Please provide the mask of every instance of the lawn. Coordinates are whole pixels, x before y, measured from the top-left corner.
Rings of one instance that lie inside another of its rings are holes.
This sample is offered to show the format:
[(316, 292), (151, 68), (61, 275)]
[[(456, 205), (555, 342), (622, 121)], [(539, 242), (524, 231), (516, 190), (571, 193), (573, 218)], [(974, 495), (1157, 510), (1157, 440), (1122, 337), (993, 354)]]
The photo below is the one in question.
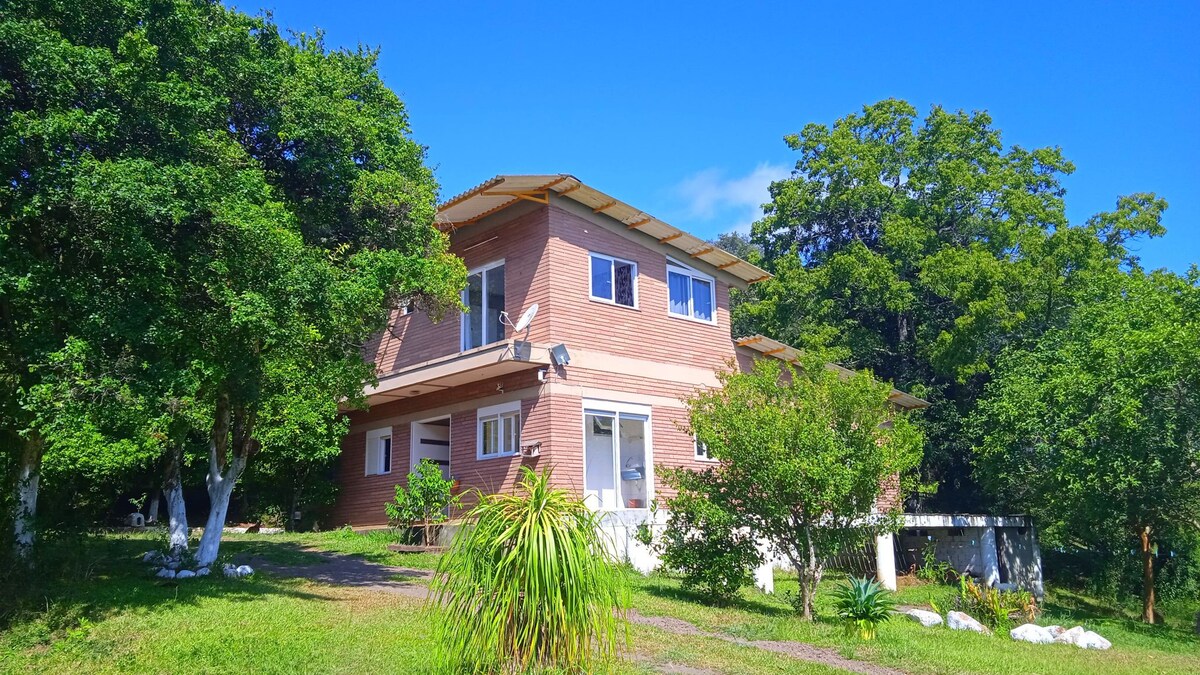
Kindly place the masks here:
[[(211, 578), (178, 583), (149, 578), (138, 556), (153, 545), (148, 537), (124, 535), (89, 536), (69, 559), (54, 562), (66, 579), (54, 582), (18, 608), (0, 607), (0, 672), (436, 672), (438, 661), (428, 638), (435, 616), (409, 597), (261, 574), (242, 580)], [(733, 606), (717, 608), (703, 604), (667, 576), (635, 577), (634, 607), (643, 615), (680, 618), (712, 633), (752, 640), (800, 641), (833, 648), (844, 656), (918, 673), (1087, 673), (1200, 672), (1200, 642), (1191, 633), (1185, 607), (1168, 607), (1168, 626), (1145, 627), (1084, 597), (1061, 592), (1050, 596), (1046, 619), (1066, 625), (1081, 623), (1110, 639), (1116, 647), (1108, 652), (1089, 652), (1066, 646), (1038, 646), (1014, 643), (1005, 636), (989, 637), (921, 627), (902, 619), (885, 626), (873, 644), (846, 637), (823, 601), (818, 608), (822, 621), (809, 625), (793, 617), (782, 595), (768, 596), (748, 588)], [(634, 625), (630, 633), (632, 656), (620, 672), (827, 673), (831, 668), (711, 637), (671, 634), (650, 626)], [(319, 559), (308, 548), (361, 556), (372, 562), (427, 569), (437, 562), (431, 555), (388, 553), (384, 533), (366, 536), (337, 532), (301, 535), (231, 535), (225, 549), (228, 555), (252, 556), (281, 565), (305, 565)], [(899, 600), (907, 604), (946, 603), (952, 589), (933, 584), (902, 588)], [(781, 580), (780, 591), (794, 589), (794, 581)]]

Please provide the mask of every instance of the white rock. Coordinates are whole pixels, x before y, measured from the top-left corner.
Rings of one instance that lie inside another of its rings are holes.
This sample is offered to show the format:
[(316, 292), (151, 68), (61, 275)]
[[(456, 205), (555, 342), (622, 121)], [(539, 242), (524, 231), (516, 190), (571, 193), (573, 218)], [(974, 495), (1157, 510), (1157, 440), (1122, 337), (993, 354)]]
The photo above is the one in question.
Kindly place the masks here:
[(177, 572), (175, 576), (176, 579), (184, 579), (191, 578), (197, 576), (194, 571), (184, 569)]
[(237, 567), (237, 572), (239, 576), (249, 576), (254, 574), (254, 569), (247, 565), (242, 565)]
[(1068, 630), (1060, 632), (1055, 638), (1055, 641), (1059, 643), (1072, 644), (1076, 644), (1076, 641), (1087, 631), (1081, 626), (1077, 626)]
[(947, 614), (946, 623), (949, 628), (956, 630), (967, 630), (985, 634), (990, 632), (988, 629), (975, 619), (962, 612), (952, 611)]
[(1076, 639), (1075, 644), (1077, 647), (1085, 649), (1093, 649), (1106, 650), (1112, 647), (1111, 642), (1094, 632), (1090, 631), (1086, 631)]
[(149, 563), (155, 561), (159, 558), (161, 554), (158, 551), (152, 550), (145, 553), (142, 558), (142, 562)]
[(179, 570), (182, 566), (180, 560), (170, 560), (166, 563), (166, 567), (173, 570)]
[(195, 572), (196, 577), (201, 577), (208, 576), (211, 572), (210, 567), (199, 567)]
[(1065, 630), (1062, 626), (1056, 625), (1052, 625), (1044, 628), (1050, 632), (1052, 636), (1057, 637), (1062, 634)]
[(1053, 643), (1055, 638), (1049, 629), (1030, 623), (1028, 623), (1010, 630), (1010, 636), (1013, 640), (1022, 641), (1038, 644), (1046, 644)]
[(157, 572), (155, 576), (166, 579), (172, 579), (176, 577), (176, 572), (168, 568), (160, 568)]
[(224, 576), (232, 578), (236, 578), (238, 576), (238, 571), (236, 567), (227, 563), (224, 567), (223, 572)]
[(940, 615), (930, 611), (918, 609), (909, 609), (903, 613), (926, 627), (931, 627), (941, 625), (943, 621)]

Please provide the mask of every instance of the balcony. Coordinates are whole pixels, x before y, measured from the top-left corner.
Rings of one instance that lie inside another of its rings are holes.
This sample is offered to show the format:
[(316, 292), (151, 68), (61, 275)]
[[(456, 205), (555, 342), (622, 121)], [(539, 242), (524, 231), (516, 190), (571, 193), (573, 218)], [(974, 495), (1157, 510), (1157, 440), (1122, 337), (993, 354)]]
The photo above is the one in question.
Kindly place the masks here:
[(528, 359), (517, 359), (514, 349), (514, 340), (505, 340), (444, 357), (409, 366), (380, 378), (378, 384), (366, 387), (364, 391), (368, 404), (372, 406), (391, 401), (418, 396), (530, 369), (547, 368), (552, 363), (549, 350), (552, 345), (532, 344)]

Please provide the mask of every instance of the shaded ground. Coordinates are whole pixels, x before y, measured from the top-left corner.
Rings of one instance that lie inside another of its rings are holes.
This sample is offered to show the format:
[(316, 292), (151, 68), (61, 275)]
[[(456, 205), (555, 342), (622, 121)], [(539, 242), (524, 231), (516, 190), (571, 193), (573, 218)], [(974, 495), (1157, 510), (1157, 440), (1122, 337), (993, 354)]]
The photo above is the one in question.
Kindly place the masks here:
[(305, 549), (305, 553), (313, 554), (315, 560), (301, 564), (281, 564), (260, 555), (242, 555), (237, 558), (239, 564), (248, 564), (256, 570), (270, 573), (282, 577), (302, 578), (323, 583), (395, 594), (423, 600), (429, 595), (427, 583), (432, 577), (432, 572), (428, 570), (391, 566), (370, 562), (359, 557), (330, 553), (314, 549)]
[(905, 672), (870, 663), (846, 658), (842, 656), (835, 650), (795, 641), (783, 641), (747, 640), (729, 635), (704, 631), (689, 622), (676, 618), (660, 616), (645, 616), (632, 609), (629, 613), (629, 620), (634, 623), (650, 626), (676, 635), (697, 636), (719, 639), (730, 643), (778, 653), (796, 659), (838, 668), (867, 675), (904, 675)]

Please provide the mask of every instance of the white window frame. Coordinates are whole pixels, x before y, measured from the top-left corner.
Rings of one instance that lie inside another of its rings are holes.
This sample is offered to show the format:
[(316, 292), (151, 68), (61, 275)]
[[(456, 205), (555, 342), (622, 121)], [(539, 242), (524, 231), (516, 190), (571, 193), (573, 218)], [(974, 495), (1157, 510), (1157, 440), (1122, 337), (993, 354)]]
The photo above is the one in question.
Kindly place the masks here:
[[(590, 300), (625, 308), (638, 309), (638, 266), (635, 261), (590, 251), (588, 271), (589, 296)], [(615, 301), (616, 290), (615, 263), (623, 263), (632, 266), (632, 281), (633, 305), (626, 305)], [(592, 285), (593, 277), (593, 267), (596, 257), (608, 261), (610, 270), (610, 277), (612, 281), (612, 298), (606, 298), (595, 295)]]
[[(511, 457), (518, 454), (521, 441), (522, 428), (521, 423), (521, 400), (479, 408), (476, 412), (476, 422), (477, 460), (492, 459), (502, 457)], [(488, 421), (495, 421), (501, 426), (500, 431), (501, 445), (503, 445), (503, 421), (507, 418), (514, 418), (514, 433), (512, 439), (512, 448), (489, 454), (484, 454), (484, 423)]]
[[(715, 278), (682, 263), (668, 256), (666, 266), (667, 276), (666, 280), (667, 284), (668, 315), (672, 317), (694, 321), (708, 325), (716, 325), (718, 312), (717, 301), (717, 286)], [(689, 278), (688, 289), (688, 315), (676, 313), (671, 309), (670, 288), (670, 277), (671, 273), (683, 275)], [(692, 279), (697, 279), (708, 283), (711, 291), (711, 319), (700, 318), (695, 315), (693, 286)]]
[[(708, 463), (718, 463), (719, 460), (710, 456), (706, 445), (697, 438), (693, 437), (694, 451), (694, 458), (696, 461)], [(700, 451), (703, 447), (703, 452)]]
[[(485, 321), (488, 309), (487, 301), (488, 296), (487, 289), (487, 271), (505, 265), (505, 259), (501, 259), (470, 270), (466, 273), (468, 277), (477, 274), (481, 275), (481, 312)], [(460, 313), (460, 351), (468, 351), (467, 342), (469, 331), (470, 311)], [(497, 343), (504, 340), (506, 331), (503, 325), (499, 326), (500, 334), (499, 339), (492, 341), (486, 341), (487, 326), (481, 323), (484, 331), (484, 342), (477, 346), (469, 349), (473, 349)], [(461, 292), (460, 297), (464, 305), (468, 305), (467, 298), (468, 289), (464, 288)], [(505, 275), (505, 282), (507, 285), (507, 269)], [(507, 304), (507, 297), (505, 293), (505, 301)]]
[[(364, 476), (385, 475), (391, 474), (395, 459), (395, 441), (392, 426), (367, 431), (365, 443)], [(390, 454), (387, 471), (383, 470), (382, 452), (378, 446), (384, 438), (390, 441), (389, 449)]]
[[(603, 512), (647, 512), (654, 500), (656, 479), (653, 452), (652, 427), (653, 423), (652, 408), (648, 405), (593, 399), (583, 399), (581, 411), (581, 427), (585, 440), (587, 431), (587, 417), (589, 413), (610, 414), (616, 418), (613, 431), (615, 437), (621, 414), (645, 417), (645, 464), (647, 485), (646, 506), (634, 508), (624, 506), (624, 500), (620, 499), (616, 508), (603, 510)], [(619, 485), (620, 461), (614, 461), (614, 485)], [(586, 439), (580, 448), (583, 467), (587, 466), (586, 447)], [(587, 488), (585, 476), (582, 487), (586, 493)]]

